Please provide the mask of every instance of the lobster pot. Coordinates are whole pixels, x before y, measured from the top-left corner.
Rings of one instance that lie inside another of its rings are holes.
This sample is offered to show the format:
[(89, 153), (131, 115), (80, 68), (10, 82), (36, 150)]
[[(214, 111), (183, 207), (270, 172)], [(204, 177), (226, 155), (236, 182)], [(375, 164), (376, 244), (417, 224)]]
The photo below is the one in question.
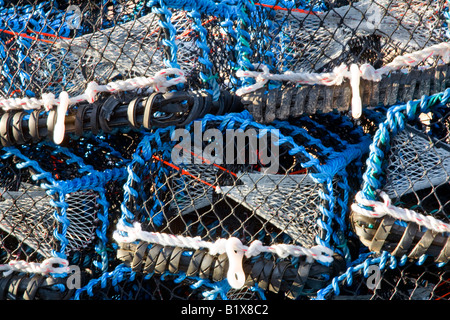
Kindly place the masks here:
[[(135, 160), (131, 168), (140, 178), (139, 182), (128, 185), (138, 192), (138, 196), (130, 199), (130, 211), (136, 212), (133, 221), (142, 222), (144, 230), (186, 235), (193, 237), (198, 236), (212, 240), (222, 237), (234, 236), (249, 242), (257, 239), (270, 243), (277, 242), (296, 243), (311, 248), (319, 238), (332, 248), (335, 243), (331, 235), (345, 224), (338, 219), (345, 216), (345, 199), (351, 191), (349, 175), (345, 172), (346, 162), (327, 179), (320, 180), (322, 176), (312, 163), (319, 165), (329, 160), (342, 161), (337, 154), (349, 151), (348, 157), (343, 162), (359, 161), (368, 141), (360, 129), (344, 127), (351, 122), (338, 116), (325, 116), (314, 119), (307, 117), (297, 119), (291, 123), (275, 122), (270, 127), (253, 122), (248, 112), (223, 116), (208, 116), (183, 128), (159, 129), (143, 138), (135, 156), (142, 157), (144, 162)], [(333, 121), (339, 131), (339, 125), (346, 131), (350, 142), (342, 140), (339, 135), (328, 130)], [(318, 219), (333, 226), (327, 232)], [(272, 151), (265, 160), (263, 152)], [(335, 198), (328, 201), (323, 193)], [(329, 212), (329, 220), (323, 212)], [(320, 121), (329, 123), (320, 126)]]
[[(350, 254), (343, 241), (346, 230), (347, 199), (352, 192), (352, 179), (357, 179), (358, 173), (351, 174), (346, 168), (352, 163), (361, 162), (361, 157), (367, 150), (370, 139), (358, 128), (353, 126), (347, 118), (335, 115), (319, 117), (304, 117), (291, 122), (275, 122), (270, 126), (255, 123), (247, 111), (240, 113), (217, 116), (208, 115), (183, 128), (168, 127), (144, 136), (128, 168), (130, 175), (124, 187), (124, 202), (122, 208), (122, 217), (117, 227), (120, 232), (118, 258), (132, 266), (135, 271), (151, 272), (153, 267), (145, 267), (159, 252), (156, 246), (142, 241), (139, 245), (128, 243), (126, 230), (122, 226), (138, 226), (142, 232), (160, 233), (188, 237), (198, 237), (206, 241), (214, 242), (219, 239), (234, 237), (247, 244), (257, 240), (265, 244), (283, 243), (310, 248), (318, 244), (331, 248), (343, 256)], [(173, 274), (183, 274), (185, 266), (178, 260), (167, 264)], [(200, 272), (205, 279), (218, 281), (224, 278), (223, 269), (214, 276)], [(165, 273), (165, 262), (154, 266), (157, 273)], [(184, 249), (188, 261), (197, 255), (191, 250)], [(256, 258), (247, 260), (249, 274), (254, 274), (251, 268)], [(272, 263), (279, 261), (269, 254), (268, 261)], [(288, 265), (300, 265), (286, 257)], [(164, 256), (169, 261), (180, 255)], [(308, 293), (312, 294), (318, 288), (313, 286)], [(286, 284), (285, 291), (294, 290)], [(189, 274), (198, 276), (191, 268)], [(282, 289), (276, 285), (276, 293)], [(297, 297), (298, 292), (289, 296)]]
[[(375, 134), (372, 146), (373, 154), (369, 157), (362, 187), (352, 213), (352, 224), (361, 241), (372, 250), (379, 252), (385, 250), (394, 256), (403, 259), (423, 261), (427, 256), (443, 263), (448, 262), (448, 232), (445, 228), (435, 229), (438, 224), (443, 226), (448, 223), (450, 204), (450, 175), (450, 110), (447, 101), (448, 90), (430, 97), (425, 97), (418, 101), (412, 101), (405, 105), (394, 106), (387, 111), (386, 119)], [(376, 211), (380, 212), (378, 216), (371, 214)], [(380, 205), (383, 205), (389, 209), (380, 209)], [(431, 220), (432, 224), (423, 223)], [(364, 200), (375, 201), (371, 203)]]
[[(219, 83), (225, 83), (236, 88), (255, 83), (255, 77), (238, 76), (234, 70), (261, 71), (261, 66), (266, 66), (271, 74), (282, 74), (286, 72), (319, 73), (331, 73), (337, 67), (354, 63), (361, 65), (368, 63), (375, 68), (384, 67), (398, 56), (420, 50), (445, 41), (446, 37), (445, 17), (440, 13), (446, 10), (445, 1), (435, 1), (423, 5), (422, 1), (365, 0), (356, 2), (346, 1), (303, 1), (289, 2), (265, 1), (257, 3), (242, 1), (238, 1), (235, 6), (222, 4), (213, 18), (205, 17), (203, 25), (207, 32), (207, 43), (211, 51), (209, 58), (222, 79)], [(280, 81), (270, 81), (265, 88), (270, 89), (280, 86)], [(307, 80), (298, 82), (317, 92), (322, 90), (311, 88)], [(333, 93), (337, 99), (344, 90), (335, 85), (340, 92)], [(424, 64), (433, 65), (432, 58)], [(330, 96), (323, 94), (323, 98)]]
[[(263, 27), (266, 31), (274, 37), (273, 43), (268, 39), (258, 38), (258, 49), (274, 60), (274, 68), (279, 72), (298, 70), (321, 72), (331, 72), (333, 68), (343, 64), (356, 63), (360, 64), (369, 63), (378, 68), (394, 59), (397, 55), (422, 49), (433, 44), (441, 42), (445, 39), (445, 29), (443, 17), (438, 14), (445, 9), (445, 3), (438, 1), (425, 5), (420, 1), (397, 1), (387, 0), (379, 1), (366, 0), (355, 2), (345, 2), (331, 1), (326, 4), (320, 1), (315, 2), (315, 6), (309, 5), (304, 8), (299, 7), (295, 8), (289, 2), (284, 5), (293, 10), (284, 10), (279, 6), (266, 6), (260, 9), (261, 14), (274, 22)], [(260, 54), (252, 63), (260, 62), (267, 58)], [(249, 28), (260, 29), (254, 20)]]
[[(113, 81), (135, 77), (149, 77), (164, 68), (171, 67), (194, 71), (196, 77), (204, 68), (199, 59), (203, 54), (196, 42), (200, 37), (201, 20), (198, 11), (173, 10), (163, 4), (129, 1), (116, 1), (107, 4), (93, 0), (81, 3), (69, 1), (18, 1), (2, 4), (0, 8), (0, 40), (2, 44), (0, 51), (0, 57), (2, 65), (1, 89), (3, 97), (39, 97), (44, 93), (53, 93), (57, 95), (64, 90), (73, 96), (82, 93), (89, 82), (94, 81), (103, 84)], [(198, 79), (197, 84), (203, 83)]]
[[(108, 260), (105, 251), (108, 242), (107, 235), (113, 216), (110, 212), (110, 199), (114, 197), (112, 185), (125, 177), (125, 170), (119, 166), (121, 161), (111, 150), (102, 149), (98, 142), (94, 144), (95, 140), (88, 141), (85, 139), (84, 144), (86, 154), (82, 155), (83, 143), (77, 145), (77, 155), (68, 148), (45, 142), (17, 147), (6, 147), (2, 148), (1, 175), (0, 229), (2, 248), (2, 262), (7, 263), (11, 260), (24, 260), (28, 262), (39, 262), (46, 258), (55, 257), (66, 259), (76, 264), (82, 256), (85, 263), (102, 268), (102, 264), (107, 267)], [(92, 151), (96, 152), (99, 170), (85, 163), (83, 159)]]
[[(432, 48), (447, 42), (447, 30), (444, 12), (448, 9), (445, 1), (434, 1), (430, 2), (401, 0), (387, 0), (379, 1), (366, 0), (357, 2), (347, 1), (329, 1), (299, 2), (279, 2), (268, 1), (262, 6), (245, 2), (240, 18), (245, 22), (238, 25), (237, 33), (241, 36), (239, 58), (236, 63), (243, 71), (238, 77), (238, 87), (246, 109), (250, 111), (258, 122), (270, 123), (275, 119), (282, 120), (307, 114), (337, 110), (347, 111), (356, 104), (374, 107), (381, 104), (387, 106), (440, 92), (448, 86), (447, 76), (448, 68), (447, 49), (440, 51)], [(352, 67), (359, 71), (349, 77)], [(349, 78), (359, 77), (357, 84)]]

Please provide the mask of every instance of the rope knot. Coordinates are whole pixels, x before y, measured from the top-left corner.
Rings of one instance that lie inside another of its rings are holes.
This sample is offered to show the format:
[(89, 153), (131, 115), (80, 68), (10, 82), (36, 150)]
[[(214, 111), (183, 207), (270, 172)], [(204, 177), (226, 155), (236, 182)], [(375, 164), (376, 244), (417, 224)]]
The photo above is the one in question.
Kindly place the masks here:
[(260, 240), (256, 240), (251, 243), (246, 252), (246, 256), (249, 257), (256, 256), (263, 252), (263, 245), (261, 241)]
[(93, 103), (95, 100), (96, 94), (98, 91), (99, 86), (96, 82), (92, 81), (87, 86), (85, 92), (85, 94), (87, 98), (86, 100), (90, 103)]
[(50, 111), (56, 103), (55, 95), (52, 93), (46, 93), (42, 94), (42, 103), (46, 111)]
[[(181, 69), (175, 68), (170, 68), (162, 70), (160, 72), (156, 73), (152, 80), (152, 84), (155, 90), (155, 91), (162, 92), (166, 92), (168, 87), (170, 87), (177, 84), (186, 82), (185, 74), (184, 73)], [(175, 75), (176, 77), (169, 79), (166, 78), (171, 75)]]
[(376, 71), (376, 69), (371, 65), (366, 63), (366, 64), (361, 65), (360, 68), (361, 77), (366, 80), (377, 81), (381, 81), (382, 77), (382, 75)]
[(344, 79), (349, 77), (349, 73), (348, 68), (346, 65), (342, 64), (338, 67), (335, 67), (333, 70), (334, 79), (331, 80), (333, 80), (332, 83), (334, 85), (340, 85), (343, 83)]

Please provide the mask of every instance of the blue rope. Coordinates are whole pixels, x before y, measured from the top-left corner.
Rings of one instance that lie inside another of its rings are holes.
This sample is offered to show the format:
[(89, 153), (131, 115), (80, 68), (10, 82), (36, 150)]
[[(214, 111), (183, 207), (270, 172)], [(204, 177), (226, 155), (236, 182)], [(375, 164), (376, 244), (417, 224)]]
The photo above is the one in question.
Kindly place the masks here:
[(210, 93), (213, 97), (213, 101), (218, 101), (220, 94), (220, 88), (213, 73), (213, 63), (209, 59), (209, 53), (210, 49), (207, 42), (207, 30), (202, 25), (201, 16), (199, 12), (194, 10), (188, 14), (193, 18), (194, 22), (193, 29), (199, 33), (199, 37), (196, 41), (196, 45), (201, 49), (201, 55), (198, 59), (200, 63), (204, 66), (204, 72), (200, 72), (200, 77), (203, 82), (207, 83), (209, 87), (206, 91)]
[(168, 68), (179, 68), (177, 61), (177, 52), (178, 48), (176, 42), (176, 30), (174, 26), (171, 21), (172, 13), (169, 9), (164, 0), (158, 0), (157, 6), (152, 7), (152, 12), (159, 15), (160, 17), (158, 24), (163, 29), (167, 32), (168, 38), (162, 39), (162, 44), (168, 48), (168, 53), (164, 60), (164, 65)]
[(320, 289), (317, 293), (315, 300), (325, 300), (329, 295), (333, 294), (337, 296), (340, 294), (340, 286), (346, 283), (349, 287), (353, 282), (353, 276), (358, 273), (363, 272), (364, 277), (368, 278), (368, 270), (369, 266), (374, 265), (378, 265), (381, 271), (385, 269), (388, 259), (388, 257), (391, 261), (391, 266), (395, 268), (395, 263), (390, 258), (392, 257), (395, 260), (388, 252), (384, 251), (381, 256), (374, 258), (367, 258), (362, 262), (351, 266), (347, 268), (346, 272), (338, 276), (333, 278), (330, 284), (324, 288)]
[(376, 190), (380, 189), (384, 183), (384, 168), (386, 160), (385, 155), (389, 152), (391, 139), (400, 131), (404, 130), (405, 125), (407, 120), (417, 119), (420, 113), (425, 113), (432, 112), (436, 109), (444, 106), (450, 101), (450, 89), (446, 89), (444, 92), (438, 93), (431, 96), (424, 96), (419, 100), (410, 101), (405, 104), (395, 105), (389, 108), (386, 113), (386, 120), (379, 124), (379, 128), (374, 135), (373, 141), (370, 146), (370, 150), (369, 157), (366, 162), (367, 169), (363, 175), (363, 181), (362, 192), (364, 197), (371, 200), (376, 200)]
[[(237, 43), (235, 47), (237, 54), (237, 63), (239, 68), (243, 70), (254, 70), (252, 63), (250, 62), (250, 58), (253, 54), (253, 51), (250, 47), (251, 36), (248, 30), (251, 23), (249, 16), (249, 12), (254, 10), (253, 6), (250, 5), (247, 0), (239, 0), (237, 4), (238, 25), (237, 30)], [(242, 78), (240, 85), (245, 86), (252, 84), (255, 80), (250, 78)]]

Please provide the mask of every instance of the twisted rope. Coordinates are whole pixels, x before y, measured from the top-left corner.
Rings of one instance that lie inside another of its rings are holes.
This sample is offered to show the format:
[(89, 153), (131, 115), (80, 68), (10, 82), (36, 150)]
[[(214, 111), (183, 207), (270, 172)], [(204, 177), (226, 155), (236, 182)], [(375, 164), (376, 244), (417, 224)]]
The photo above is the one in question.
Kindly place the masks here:
[(332, 262), (333, 251), (325, 246), (318, 245), (308, 249), (297, 245), (280, 244), (276, 244), (269, 246), (264, 246), (261, 241), (257, 240), (253, 241), (249, 246), (242, 244), (237, 238), (219, 239), (214, 242), (203, 241), (200, 237), (188, 237), (177, 235), (153, 232), (143, 231), (139, 222), (135, 222), (132, 227), (128, 226), (123, 223), (119, 222), (117, 228), (114, 232), (113, 237), (117, 242), (122, 242), (129, 243), (139, 240), (151, 243), (159, 244), (165, 246), (173, 246), (197, 250), (203, 248), (208, 249), (211, 255), (227, 253), (227, 245), (230, 241), (235, 242), (234, 249), (243, 253), (248, 258), (264, 253), (272, 253), (278, 255), (280, 258), (305, 256), (323, 263), (328, 264)]
[(339, 297), (340, 291), (340, 286), (346, 283), (349, 287), (353, 284), (353, 276), (362, 272), (363, 276), (366, 278), (370, 275), (368, 274), (370, 265), (379, 265), (380, 270), (384, 270), (387, 265), (392, 269), (397, 268), (397, 261), (395, 257), (391, 256), (388, 252), (384, 251), (380, 256), (373, 258), (368, 257), (374, 253), (370, 253), (365, 257), (364, 262), (355, 261), (344, 273), (332, 279), (331, 283), (327, 286), (319, 290), (315, 300), (326, 300), (329, 295), (333, 294)]
[[(415, 211), (399, 207), (393, 206), (388, 195), (382, 191), (380, 191), (380, 196), (384, 202), (366, 199), (365, 199), (360, 190), (355, 197), (355, 202), (351, 207), (353, 211), (368, 217), (375, 218), (380, 218), (386, 215), (388, 215), (398, 220), (409, 222), (413, 222), (421, 226), (439, 233), (450, 232), (450, 224), (445, 223), (431, 216), (427, 216), (416, 212)], [(371, 209), (363, 208), (365, 207), (370, 207)]]
[(354, 63), (349, 67), (343, 64), (335, 68), (329, 73), (319, 73), (295, 72), (289, 71), (283, 74), (273, 74), (269, 72), (269, 68), (264, 65), (253, 65), (263, 71), (250, 71), (238, 70), (236, 73), (237, 77), (254, 78), (257, 83), (240, 88), (235, 92), (238, 96), (261, 89), (269, 80), (294, 82), (299, 84), (332, 86), (341, 84), (345, 79), (349, 79), (352, 90), (352, 117), (359, 118), (362, 113), (362, 104), (359, 89), (360, 79), (380, 82), (383, 76), (406, 67), (411, 67), (415, 66), (431, 57), (440, 57), (446, 65), (450, 62), (450, 44), (446, 42), (440, 43), (421, 50), (396, 57), (393, 61), (378, 69), (369, 64), (364, 64), (359, 67)]
[[(69, 264), (67, 260), (61, 258), (53, 257), (47, 259), (40, 263), (32, 262), (27, 262), (23, 260), (11, 260), (8, 264), (4, 264), (0, 265), (0, 271), (3, 271), (3, 276), (7, 276), (15, 271), (21, 272), (32, 273), (44, 274), (57, 273), (57, 274), (66, 273), (70, 271), (68, 265)], [(63, 265), (60, 267), (53, 267), (54, 263), (55, 264)]]

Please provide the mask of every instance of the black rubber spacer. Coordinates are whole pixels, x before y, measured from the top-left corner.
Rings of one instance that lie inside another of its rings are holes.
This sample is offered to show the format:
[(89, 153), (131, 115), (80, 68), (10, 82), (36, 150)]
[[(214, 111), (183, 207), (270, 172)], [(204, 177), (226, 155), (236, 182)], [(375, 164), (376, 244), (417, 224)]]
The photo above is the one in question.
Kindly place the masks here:
[(11, 138), (11, 127), (10, 122), (12, 119), (12, 114), (9, 112), (5, 112), (2, 116), (0, 120), (0, 137), (2, 146), (10, 146), (12, 143)]
[(198, 275), (201, 264), (204, 257), (207, 253), (207, 252), (208, 251), (199, 249), (195, 251), (192, 255), (190, 263), (188, 269), (186, 273), (187, 276), (196, 276)]
[(28, 140), (25, 136), (24, 130), (23, 127), (23, 119), (26, 114), (25, 112), (18, 112), (14, 114), (12, 121), (12, 135), (15, 143), (19, 144), (23, 144), (24, 143)]
[(152, 112), (153, 104), (156, 98), (162, 95), (161, 93), (157, 92), (153, 93), (152, 93), (147, 99), (144, 110), (143, 123), (144, 128), (149, 129), (151, 129), (152, 121)]
[(149, 250), (147, 254), (147, 258), (144, 267), (143, 272), (146, 273), (153, 273), (157, 262), (158, 257), (164, 247), (162, 245), (154, 244)]
[(40, 286), (43, 282), (44, 280), (44, 276), (37, 274), (30, 278), (29, 282), (23, 296), (24, 300), (34, 300), (35, 297), (38, 291)]
[(140, 272), (144, 264), (146, 258), (146, 254), (148, 246), (148, 242), (141, 241), (137, 246), (137, 247), (134, 253), (133, 258), (131, 265), (132, 270), (138, 272)]
[(81, 104), (83, 105), (78, 106), (75, 118), (75, 134), (79, 137), (83, 136), (84, 130), (84, 125), (83, 127), (84, 119), (85, 115), (87, 110), (90, 105), (86, 104)]
[(39, 132), (39, 116), (42, 110), (35, 110), (30, 113), (30, 114), (28, 122), (29, 133), (33, 141), (39, 141), (41, 138)]
[(129, 104), (127, 110), (127, 114), (128, 120), (132, 127), (139, 129), (140, 128), (140, 124), (137, 123), (137, 106), (141, 103), (142, 97), (135, 97)]

